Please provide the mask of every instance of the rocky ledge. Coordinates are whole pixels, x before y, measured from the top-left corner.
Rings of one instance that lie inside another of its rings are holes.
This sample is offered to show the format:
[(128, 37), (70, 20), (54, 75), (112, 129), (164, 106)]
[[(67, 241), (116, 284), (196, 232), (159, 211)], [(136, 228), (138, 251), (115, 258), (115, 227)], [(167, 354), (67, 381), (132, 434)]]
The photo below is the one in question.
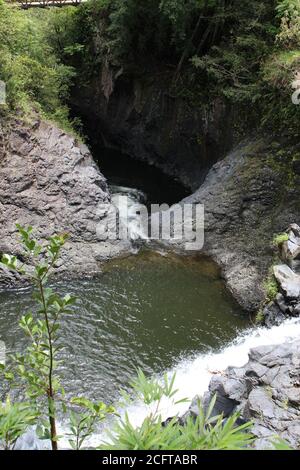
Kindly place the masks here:
[[(196, 192), (182, 201), (182, 203), (203, 204), (205, 212), (205, 241), (203, 252), (212, 257), (221, 268), (228, 287), (234, 296), (245, 310), (252, 312), (258, 311), (265, 298), (264, 281), (268, 275), (268, 271), (273, 261), (274, 253), (271, 245), (275, 234), (283, 232), (292, 220), (300, 220), (300, 175), (293, 166), (293, 157), (298, 150), (290, 144), (277, 142), (270, 138), (265, 138), (243, 143), (212, 167), (203, 183)], [(176, 241), (166, 244), (184, 253), (184, 243)]]
[[(22, 121), (5, 122), (0, 120), (0, 253), (6, 252), (21, 256), (16, 227), (16, 223), (26, 226), (30, 225), (36, 228), (37, 237), (46, 238), (55, 233), (69, 233), (69, 239), (62, 253), (62, 257), (57, 272), (80, 275), (90, 275), (95, 272), (99, 272), (102, 261), (128, 252), (131, 248), (127, 242), (109, 241), (105, 240), (105, 227), (108, 223), (111, 206), (109, 190), (105, 179), (94, 162), (87, 147), (52, 124), (36, 118), (29, 124)], [(16, 278), (0, 267), (0, 287), (11, 287), (16, 285)]]
[(285, 319), (289, 317), (295, 317), (300, 315), (300, 231), (300, 227), (296, 224), (291, 224), (288, 228), (285, 234), (281, 236), (282, 240), (279, 239), (278, 253), (281, 260), (281, 264), (277, 264), (273, 266), (273, 275), (278, 286), (279, 291), (275, 299), (266, 305), (262, 311), (264, 323), (268, 326), (279, 324)]
[[(237, 411), (240, 412), (240, 421), (254, 421), (252, 432), (257, 439), (254, 447), (260, 449), (272, 448), (274, 442), (278, 437), (285, 440), (293, 448), (300, 448), (300, 339), (296, 341), (275, 346), (265, 346), (252, 349), (249, 354), (249, 362), (242, 368), (229, 367), (222, 376), (214, 376), (210, 383), (209, 390), (203, 398), (204, 406), (208, 405), (213, 396), (217, 397), (215, 406), (212, 415), (223, 414), (225, 418)], [(193, 402), (188, 412), (193, 416), (198, 415), (197, 397)]]

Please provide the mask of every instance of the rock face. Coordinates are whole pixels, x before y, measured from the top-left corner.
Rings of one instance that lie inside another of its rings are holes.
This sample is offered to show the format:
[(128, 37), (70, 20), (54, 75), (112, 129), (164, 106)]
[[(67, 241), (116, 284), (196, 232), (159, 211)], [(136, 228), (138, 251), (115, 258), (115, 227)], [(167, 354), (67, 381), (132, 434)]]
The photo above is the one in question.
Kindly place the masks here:
[(287, 239), (279, 244), (279, 254), (283, 263), (273, 267), (273, 274), (278, 286), (279, 292), (274, 300), (264, 307), (263, 311), (264, 321), (267, 326), (281, 323), (285, 318), (300, 315), (300, 277), (299, 273), (300, 253), (300, 227), (296, 224), (291, 224), (287, 230)]
[[(240, 411), (242, 420), (254, 422), (253, 434), (257, 437), (256, 447), (260, 449), (272, 447), (271, 442), (275, 435), (285, 440), (294, 448), (300, 448), (300, 340), (275, 346), (258, 347), (250, 351), (248, 364), (241, 368), (228, 368), (223, 376), (216, 376), (212, 379), (207, 393), (203, 399), (206, 406), (214, 395), (218, 395), (213, 415), (223, 413), (226, 418), (235, 411)], [(196, 414), (196, 409), (192, 406), (189, 413)]]
[[(222, 268), (226, 282), (235, 297), (246, 310), (257, 311), (265, 297), (263, 286), (273, 255), (270, 245), (274, 235), (285, 230), (292, 220), (300, 221), (300, 174), (295, 171), (293, 155), (299, 151), (297, 144), (276, 140), (272, 137), (257, 138), (236, 147), (232, 152), (225, 156), (238, 137), (233, 130), (240, 121), (237, 110), (229, 109), (218, 100), (207, 107), (193, 106), (184, 99), (170, 96), (168, 75), (152, 73), (150, 77), (126, 77), (121, 74), (110, 75), (110, 88), (106, 94), (99, 70), (99, 77), (82, 90), (76, 90), (73, 97), (75, 109), (84, 119), (93, 136), (97, 135), (104, 145), (120, 149), (133, 157), (157, 166), (170, 175), (178, 178), (195, 192), (182, 202), (193, 203), (203, 203), (205, 207), (205, 253), (213, 257)], [(173, 248), (182, 249), (182, 243), (163, 243)], [(296, 248), (291, 244), (289, 250)]]
[[(291, 220), (300, 221), (300, 175), (296, 168), (293, 156), (299, 153), (299, 145), (282, 140), (278, 142), (274, 136), (255, 137), (252, 141), (236, 147), (231, 153), (227, 154), (240, 139), (235, 129), (240, 129), (242, 120), (237, 109), (231, 109), (218, 99), (209, 105), (191, 104), (188, 100), (171, 94), (169, 71), (153, 70), (149, 73), (126, 75), (121, 71), (106, 70), (105, 66), (87, 86), (73, 93), (74, 110), (84, 118), (91, 135), (96, 136), (105, 146), (117, 148), (133, 157), (157, 166), (170, 175), (179, 179), (195, 192), (183, 202), (205, 204), (205, 251), (222, 267), (225, 279), (232, 293), (246, 310), (257, 311), (265, 297), (263, 286), (273, 255), (270, 245), (274, 235), (285, 230)], [(171, 247), (183, 248), (181, 243), (170, 243)], [(291, 243), (289, 250), (296, 249)]]
[[(203, 251), (214, 258), (221, 267), (228, 287), (239, 302), (246, 310), (257, 311), (265, 296), (263, 282), (266, 278), (274, 256), (271, 244), (274, 234), (283, 232), (292, 220), (300, 220), (299, 177), (295, 176), (293, 186), (287, 181), (288, 175), (285, 166), (281, 167), (278, 162), (277, 151), (280, 145), (265, 139), (241, 145), (211, 168), (204, 182), (196, 192), (182, 201), (182, 203), (204, 204), (205, 214), (205, 242)], [(176, 241), (164, 244), (184, 252), (185, 242)], [(186, 220), (187, 224), (192, 223)]]
[[(7, 145), (0, 145), (0, 252), (18, 253), (15, 222), (38, 227), (40, 237), (46, 237), (56, 231), (70, 233), (70, 239), (63, 254), (61, 270), (66, 269), (70, 273), (90, 274), (98, 270), (102, 260), (128, 252), (131, 248), (129, 242), (106, 240), (103, 228), (109, 224), (110, 197), (105, 179), (98, 169), (86, 147), (77, 144), (75, 140), (51, 124), (37, 121), (29, 126), (19, 122), (11, 125), (5, 139)], [(263, 286), (273, 255), (270, 244), (274, 234), (284, 231), (292, 220), (300, 220), (300, 176), (295, 175), (292, 186), (290, 173), (286, 174), (277, 161), (277, 151), (282, 149), (282, 144), (264, 140), (241, 145), (212, 167), (200, 188), (182, 203), (204, 203), (205, 215), (205, 243), (203, 251), (214, 259), (221, 267), (228, 287), (245, 310), (257, 311), (265, 296)], [(300, 235), (294, 234), (287, 248), (290, 257), (298, 251), (297, 241)], [(0, 275), (2, 285), (10, 285), (15, 282), (10, 273)], [(183, 252), (183, 243), (167, 243), (168, 247)], [(288, 266), (294, 270), (300, 261), (291, 258)], [(272, 310), (273, 314), (283, 315), (277, 304)], [(98, 210), (101, 203), (107, 204), (104, 209)]]
[(286, 265), (278, 265), (273, 268), (274, 275), (282, 290), (286, 298), (292, 300), (298, 299), (300, 295), (300, 276), (296, 274), (293, 270)]
[[(37, 228), (37, 236), (45, 238), (55, 233), (68, 233), (70, 237), (63, 251), (59, 271), (68, 271), (69, 275), (77, 273), (90, 275), (99, 270), (101, 261), (127, 251), (131, 248), (125, 243), (107, 241), (97, 234), (97, 227), (107, 224), (110, 205), (110, 197), (106, 181), (94, 162), (86, 146), (78, 144), (74, 138), (61, 131), (54, 125), (37, 120), (33, 123), (26, 125), (22, 122), (11, 122), (3, 133), (6, 144), (0, 147), (0, 253), (6, 252), (18, 255), (20, 249), (15, 226), (16, 222), (26, 226), (31, 225)], [(0, 286), (7, 287), (15, 284), (15, 280), (10, 273), (0, 270)], [(106, 209), (99, 212), (99, 205)]]
[(175, 177), (194, 190), (198, 188), (212, 164), (223, 156), (231, 148), (233, 137), (233, 129), (231, 111), (221, 100), (217, 99), (210, 106), (192, 105), (182, 98), (173, 96), (168, 89), (172, 78), (168, 72), (153, 71), (143, 77), (127, 77), (121, 76), (113, 79), (112, 87), (109, 93), (105, 93), (101, 81), (98, 77), (87, 86), (75, 91), (73, 98), (73, 103), (75, 111), (82, 116), (93, 140), (98, 138), (105, 146), (116, 148), (132, 157), (158, 167), (171, 176)]

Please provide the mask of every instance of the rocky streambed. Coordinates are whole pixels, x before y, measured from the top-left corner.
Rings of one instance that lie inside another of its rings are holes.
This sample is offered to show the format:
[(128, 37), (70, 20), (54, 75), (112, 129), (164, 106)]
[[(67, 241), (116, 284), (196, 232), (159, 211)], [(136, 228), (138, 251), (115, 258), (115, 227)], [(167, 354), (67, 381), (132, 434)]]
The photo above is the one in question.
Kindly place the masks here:
[[(100, 271), (102, 263), (107, 259), (130, 254), (132, 246), (127, 240), (109, 240), (105, 234), (110, 222), (111, 197), (105, 177), (101, 173), (87, 147), (52, 124), (44, 122), (37, 117), (30, 125), (18, 120), (8, 123), (2, 122), (2, 144), (0, 148), (0, 252), (10, 252), (18, 255), (18, 243), (15, 223), (37, 226), (37, 236), (46, 237), (56, 232), (68, 232), (70, 236), (59, 267), (58, 272), (67, 271), (69, 275), (90, 275)], [(222, 269), (223, 275), (229, 289), (244, 309), (253, 312), (258, 310), (265, 296), (263, 285), (273, 258), (270, 242), (275, 234), (284, 231), (291, 221), (297, 221), (300, 214), (298, 177), (295, 172), (293, 183), (286, 184), (284, 170), (280, 166), (282, 158), (278, 156), (278, 144), (266, 138), (241, 145), (212, 167), (200, 188), (182, 202), (205, 204), (205, 245), (203, 251), (214, 259)], [(14, 286), (17, 279), (0, 269), (0, 286)], [(181, 243), (169, 244), (166, 249), (181, 250)]]

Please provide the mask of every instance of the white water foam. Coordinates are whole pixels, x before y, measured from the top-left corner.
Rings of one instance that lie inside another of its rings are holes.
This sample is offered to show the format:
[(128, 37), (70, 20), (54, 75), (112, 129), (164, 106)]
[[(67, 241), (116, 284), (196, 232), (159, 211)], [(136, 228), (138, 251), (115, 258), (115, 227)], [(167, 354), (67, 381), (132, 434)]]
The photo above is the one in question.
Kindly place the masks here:
[[(283, 324), (270, 328), (258, 327), (254, 327), (248, 330), (238, 337), (230, 344), (217, 352), (206, 354), (200, 354), (192, 358), (182, 360), (172, 369), (166, 372), (170, 377), (176, 372), (175, 388), (179, 390), (176, 399), (187, 398), (191, 400), (197, 395), (201, 396), (208, 390), (209, 382), (214, 374), (222, 372), (229, 366), (240, 367), (244, 366), (248, 361), (248, 356), (250, 349), (260, 346), (274, 345), (283, 343), (289, 341), (291, 342), (300, 338), (300, 318), (287, 320)], [(127, 413), (131, 423), (135, 426), (140, 426), (144, 419), (156, 408), (156, 404), (148, 406), (142, 403), (135, 403), (126, 409), (118, 410), (122, 417)], [(159, 411), (164, 419), (177, 415), (181, 415), (186, 412), (189, 404), (185, 403), (177, 405), (167, 399), (162, 401)], [(92, 447), (98, 447), (103, 440), (109, 440), (106, 431), (102, 430), (99, 434), (92, 436), (86, 441), (86, 445)], [(36, 448), (45, 449), (49, 445), (35, 439)], [(63, 438), (60, 442), (61, 448), (70, 448), (67, 438)], [(60, 425), (58, 430), (64, 434), (67, 432), (66, 427)], [(34, 448), (33, 444), (28, 444), (25, 438), (24, 448)]]
[[(229, 366), (242, 367), (248, 362), (248, 358), (249, 350), (258, 346), (277, 345), (288, 341), (292, 341), (300, 338), (300, 319), (289, 319), (279, 326), (275, 326), (271, 328), (259, 327), (253, 327), (237, 337), (234, 341), (224, 348), (217, 352), (206, 354), (200, 354), (192, 358), (182, 360), (172, 369), (166, 372), (170, 377), (176, 372), (176, 377), (175, 386), (178, 392), (176, 399), (187, 398), (191, 400), (197, 395), (202, 396), (208, 389), (209, 383), (213, 375), (222, 372)], [(135, 403), (127, 408), (118, 411), (123, 417), (127, 411), (131, 424), (135, 426), (140, 426), (146, 416), (156, 408), (156, 404), (148, 406), (142, 403)], [(184, 403), (177, 405), (166, 399), (161, 402), (160, 411), (163, 419), (177, 415), (182, 415), (189, 408), (189, 403)], [(98, 435), (98, 433), (92, 436), (86, 441), (86, 445), (92, 447), (98, 447), (103, 440), (108, 440), (106, 431), (102, 430)], [(45, 449), (49, 445), (35, 439), (36, 448)], [(67, 438), (63, 438), (60, 442), (61, 448), (70, 448)], [(66, 428), (60, 424), (59, 430), (63, 435), (67, 432)], [(25, 441), (25, 448), (32, 448), (32, 445), (26, 445)]]
[[(133, 188), (129, 188), (121, 186), (109, 186), (112, 194), (112, 202), (115, 207), (120, 211), (120, 223), (127, 227), (128, 235), (130, 240), (134, 241), (140, 239), (146, 240), (148, 237), (144, 232), (141, 226), (141, 222), (140, 211), (142, 211), (144, 207), (144, 203), (146, 202), (146, 195), (141, 191)], [(126, 215), (124, 219), (122, 218), (122, 214)]]
[[(275, 345), (300, 338), (300, 319), (292, 319), (286, 321), (279, 326), (275, 326), (271, 328), (259, 327), (254, 327), (248, 330), (238, 337), (230, 344), (218, 352), (206, 354), (201, 354), (189, 359), (185, 359), (179, 362), (172, 370), (168, 371), (168, 375), (171, 376), (176, 372), (175, 388), (179, 390), (176, 399), (187, 398), (191, 400), (197, 395), (201, 396), (208, 390), (209, 382), (214, 374), (222, 372), (229, 366), (241, 367), (248, 362), (248, 358), (249, 350), (258, 346)], [(148, 407), (141, 403), (136, 403), (126, 410), (133, 425), (139, 426), (152, 409)], [(164, 400), (161, 405), (160, 411), (163, 419), (179, 414), (180, 415), (187, 411), (188, 404), (175, 405), (168, 400)]]

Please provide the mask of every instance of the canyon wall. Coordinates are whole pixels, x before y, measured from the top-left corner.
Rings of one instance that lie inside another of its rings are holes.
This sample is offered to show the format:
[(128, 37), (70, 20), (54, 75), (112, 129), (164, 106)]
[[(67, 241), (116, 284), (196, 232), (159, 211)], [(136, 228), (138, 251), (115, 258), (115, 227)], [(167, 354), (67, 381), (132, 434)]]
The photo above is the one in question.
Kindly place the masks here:
[[(99, 224), (103, 228), (108, 224), (110, 208), (110, 196), (105, 177), (100, 172), (87, 147), (52, 124), (37, 117), (26, 123), (22, 120), (1, 121), (0, 172), (0, 253), (10, 253), (21, 257), (20, 242), (17, 234), (16, 223), (26, 226), (30, 225), (34, 227), (36, 236), (45, 239), (55, 233), (69, 233), (69, 238), (58, 265), (58, 272), (67, 272), (69, 276), (76, 275), (91, 275), (101, 269), (101, 261), (130, 251), (130, 243), (107, 240), (96, 231)], [(0, 286), (9, 287), (16, 285), (16, 276), (0, 268)]]
[(144, 161), (161, 169), (165, 173), (178, 179), (187, 186), (195, 190), (203, 180), (212, 164), (226, 154), (233, 141), (232, 111), (222, 100), (218, 99), (207, 105), (193, 104), (188, 100), (174, 95), (170, 92), (168, 83), (171, 79), (170, 75), (154, 72), (151, 76), (137, 77), (120, 77), (111, 83), (112, 89), (109, 95), (105, 93), (101, 78), (94, 78), (87, 86), (76, 89), (73, 94), (72, 102), (73, 110), (82, 117), (87, 132), (91, 137), (92, 142), (97, 140), (105, 146), (115, 148), (133, 158)]

